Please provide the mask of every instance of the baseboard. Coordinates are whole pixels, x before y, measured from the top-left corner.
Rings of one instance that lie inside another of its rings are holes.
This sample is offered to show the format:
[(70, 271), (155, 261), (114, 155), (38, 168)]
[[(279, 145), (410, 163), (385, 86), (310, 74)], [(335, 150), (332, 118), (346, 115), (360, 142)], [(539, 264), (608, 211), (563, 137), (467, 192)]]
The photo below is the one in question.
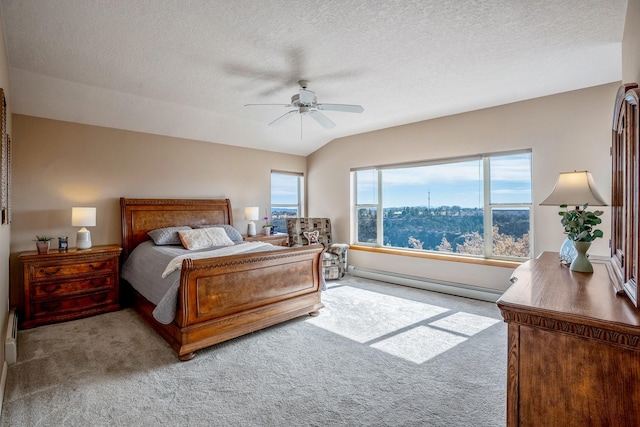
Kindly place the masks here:
[(17, 314), (15, 308), (10, 310), (7, 323), (7, 328), (5, 338), (5, 362), (10, 365), (17, 361), (17, 342), (18, 320)]
[(456, 283), (411, 276), (388, 272), (369, 269), (359, 267), (349, 266), (347, 271), (354, 276), (366, 278), (432, 291), (453, 295), (475, 299), (491, 302), (496, 302), (504, 292), (495, 290)]
[(8, 367), (6, 360), (3, 364), (2, 373), (2, 375), (0, 379), (0, 414), (2, 413), (2, 409), (4, 398), (6, 382), (7, 379)]

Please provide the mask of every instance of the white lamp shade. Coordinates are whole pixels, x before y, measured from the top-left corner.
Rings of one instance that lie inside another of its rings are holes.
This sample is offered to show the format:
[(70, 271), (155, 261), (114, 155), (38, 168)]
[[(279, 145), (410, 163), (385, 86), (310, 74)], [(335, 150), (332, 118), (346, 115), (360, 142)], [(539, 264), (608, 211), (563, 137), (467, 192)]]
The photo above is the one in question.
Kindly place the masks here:
[(87, 226), (96, 226), (96, 207), (72, 207), (72, 226), (86, 227)]
[(561, 172), (552, 193), (539, 205), (551, 205), (558, 206), (563, 205), (581, 207), (586, 204), (590, 206), (608, 206), (596, 189), (591, 174), (587, 171), (576, 171), (572, 172)]
[(259, 218), (259, 207), (245, 207), (244, 213), (245, 219), (246, 220), (251, 220), (251, 221), (260, 219)]

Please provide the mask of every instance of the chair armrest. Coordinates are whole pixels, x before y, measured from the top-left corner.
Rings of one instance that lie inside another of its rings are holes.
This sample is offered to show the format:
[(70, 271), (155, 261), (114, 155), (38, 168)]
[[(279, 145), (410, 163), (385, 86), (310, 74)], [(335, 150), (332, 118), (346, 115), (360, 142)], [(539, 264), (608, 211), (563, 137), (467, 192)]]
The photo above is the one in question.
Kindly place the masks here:
[(340, 256), (344, 256), (349, 248), (349, 244), (332, 243), (334, 244), (328, 245), (327, 251), (328, 253), (332, 253)]
[(339, 273), (339, 277), (344, 277), (347, 267), (347, 251), (349, 248), (349, 244), (343, 244), (335, 243), (328, 246), (325, 252), (337, 256), (338, 260)]

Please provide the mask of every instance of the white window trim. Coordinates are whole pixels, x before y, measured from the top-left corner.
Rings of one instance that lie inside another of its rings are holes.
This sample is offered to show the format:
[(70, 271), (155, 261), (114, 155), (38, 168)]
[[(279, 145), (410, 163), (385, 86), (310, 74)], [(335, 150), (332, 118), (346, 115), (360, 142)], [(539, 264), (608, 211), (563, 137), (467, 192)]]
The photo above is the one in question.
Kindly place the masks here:
[[(493, 255), (492, 251), (493, 245), (493, 234), (492, 213), (494, 208), (500, 209), (519, 208), (529, 208), (529, 258), (535, 253), (534, 248), (533, 230), (534, 218), (533, 201), (529, 203), (491, 203), (491, 181), (490, 158), (521, 154), (530, 154), (530, 162), (533, 156), (532, 149), (483, 154), (476, 156), (466, 156), (428, 161), (405, 163), (394, 165), (382, 165), (370, 167), (351, 168), (352, 180), (352, 230), (352, 243), (359, 246), (384, 248), (383, 241), (384, 231), (383, 224), (382, 171), (386, 169), (393, 169), (408, 168), (467, 161), (472, 160), (482, 160), (483, 172), (483, 198), (484, 252), (483, 256), (465, 254), (447, 253), (447, 255), (465, 257), (474, 257), (482, 259), (493, 259), (509, 261), (520, 261), (524, 258)], [(366, 170), (377, 170), (377, 204), (357, 204), (357, 176), (356, 172)], [(377, 213), (376, 224), (377, 230), (376, 243), (358, 241), (358, 220), (357, 211), (362, 208), (376, 208)], [(398, 249), (441, 254), (441, 252), (408, 248), (396, 248)], [(532, 172), (531, 162), (528, 170)]]

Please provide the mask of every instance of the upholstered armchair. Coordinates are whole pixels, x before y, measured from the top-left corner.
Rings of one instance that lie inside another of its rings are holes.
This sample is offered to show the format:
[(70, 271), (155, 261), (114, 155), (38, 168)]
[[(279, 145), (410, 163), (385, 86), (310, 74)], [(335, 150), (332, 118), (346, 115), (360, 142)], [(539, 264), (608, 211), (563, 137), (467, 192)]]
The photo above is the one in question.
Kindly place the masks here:
[(322, 266), (323, 275), (326, 280), (339, 279), (345, 275), (347, 267), (347, 252), (349, 244), (332, 243), (331, 224), (330, 219), (326, 218), (291, 218), (286, 220), (290, 246), (302, 246), (312, 244), (324, 244), (327, 248), (323, 255)]

